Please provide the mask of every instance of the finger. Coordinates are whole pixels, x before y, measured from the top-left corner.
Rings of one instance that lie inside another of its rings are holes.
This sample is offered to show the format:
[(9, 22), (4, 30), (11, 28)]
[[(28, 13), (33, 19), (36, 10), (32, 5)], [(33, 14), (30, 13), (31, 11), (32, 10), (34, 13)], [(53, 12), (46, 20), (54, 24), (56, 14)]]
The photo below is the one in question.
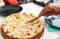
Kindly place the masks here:
[(56, 13), (46, 13), (48, 14), (44, 14), (44, 16), (48, 16), (55, 15), (60, 15)]
[(50, 16), (54, 14), (52, 13), (48, 13), (43, 16)]
[(40, 16), (41, 16), (48, 13), (52, 12), (53, 8), (50, 8), (53, 6), (48, 5), (46, 6), (45, 6), (39, 15)]

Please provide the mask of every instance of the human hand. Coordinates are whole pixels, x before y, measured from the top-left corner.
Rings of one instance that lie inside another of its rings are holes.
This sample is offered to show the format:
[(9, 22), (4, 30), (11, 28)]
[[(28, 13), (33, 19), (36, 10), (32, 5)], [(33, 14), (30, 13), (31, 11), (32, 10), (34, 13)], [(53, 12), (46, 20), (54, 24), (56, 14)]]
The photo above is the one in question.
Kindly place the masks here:
[(59, 15), (60, 13), (60, 4), (51, 3), (49, 4), (44, 7), (39, 15), (40, 16), (46, 16), (55, 15)]

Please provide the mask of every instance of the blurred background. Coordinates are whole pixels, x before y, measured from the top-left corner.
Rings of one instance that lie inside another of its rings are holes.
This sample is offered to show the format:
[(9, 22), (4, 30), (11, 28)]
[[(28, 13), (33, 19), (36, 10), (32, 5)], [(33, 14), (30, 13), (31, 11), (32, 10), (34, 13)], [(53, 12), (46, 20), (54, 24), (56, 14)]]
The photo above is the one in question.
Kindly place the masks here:
[(60, 0), (0, 0), (0, 6), (7, 4), (18, 4), (19, 5), (28, 3), (33, 2), (39, 5), (45, 6), (46, 4), (51, 3), (60, 3)]

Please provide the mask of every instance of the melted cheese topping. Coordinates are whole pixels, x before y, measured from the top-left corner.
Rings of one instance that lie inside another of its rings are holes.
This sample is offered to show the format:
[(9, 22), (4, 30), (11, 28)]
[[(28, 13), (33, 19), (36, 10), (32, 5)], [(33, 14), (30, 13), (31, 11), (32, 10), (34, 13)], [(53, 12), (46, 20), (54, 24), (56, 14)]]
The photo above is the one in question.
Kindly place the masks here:
[(32, 14), (30, 14), (22, 13), (24, 14), (20, 13), (21, 14), (17, 13), (15, 14), (13, 14), (7, 17), (4, 21), (2, 25), (3, 30), (6, 34), (7, 35), (11, 37), (18, 38), (23, 38), (32, 37), (37, 33), (39, 28), (40, 28), (41, 24), (40, 26), (41, 22), (40, 19), (38, 19), (30, 23), (25, 24), (26, 22), (36, 17), (36, 16)]

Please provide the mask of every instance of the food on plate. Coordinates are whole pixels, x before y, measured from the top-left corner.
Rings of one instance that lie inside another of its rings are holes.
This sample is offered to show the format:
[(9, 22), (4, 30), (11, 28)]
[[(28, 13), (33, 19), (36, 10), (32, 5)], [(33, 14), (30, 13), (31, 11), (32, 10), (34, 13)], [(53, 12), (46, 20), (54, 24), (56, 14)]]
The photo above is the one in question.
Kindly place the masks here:
[(12, 14), (8, 16), (7, 17), (3, 22), (1, 28), (1, 32), (2, 36), (6, 39), (38, 39), (43, 35), (44, 29), (44, 22), (42, 20), (38, 19), (32, 22), (28, 23), (25, 23), (28, 21), (36, 17), (34, 14), (28, 13), (14, 13), (16, 14)]

